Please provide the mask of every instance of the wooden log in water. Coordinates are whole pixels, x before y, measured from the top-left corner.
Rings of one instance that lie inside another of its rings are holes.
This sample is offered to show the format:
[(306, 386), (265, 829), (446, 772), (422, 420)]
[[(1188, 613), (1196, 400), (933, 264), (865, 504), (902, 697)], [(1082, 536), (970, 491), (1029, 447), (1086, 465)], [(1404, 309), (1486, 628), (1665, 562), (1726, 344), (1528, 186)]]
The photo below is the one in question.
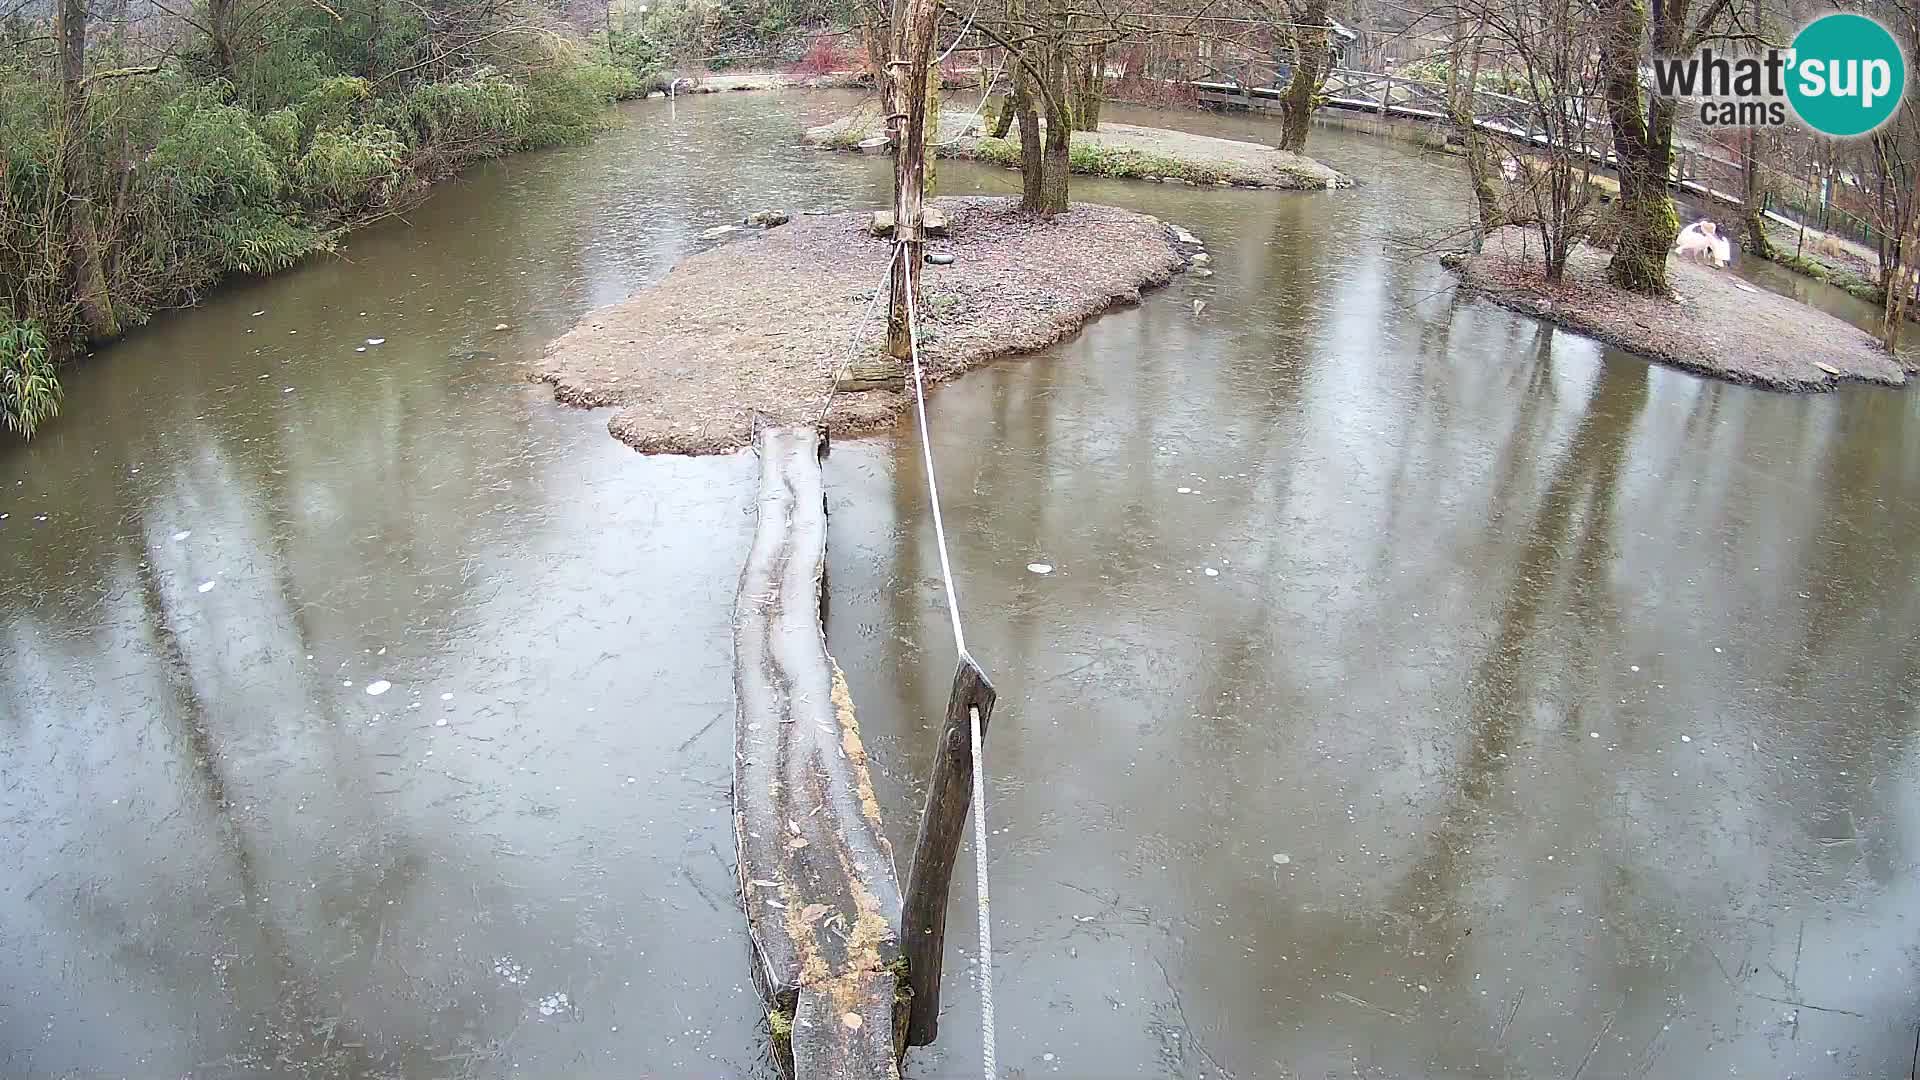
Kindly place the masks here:
[(910, 1011), (906, 1029), (907, 1045), (931, 1045), (937, 1034), (945, 930), (951, 878), (970, 805), (975, 764), (972, 752), (970, 709), (978, 709), (983, 742), (996, 696), (993, 686), (970, 656), (962, 652), (954, 677), (947, 712), (935, 749), (927, 798), (914, 853), (902, 925), (902, 937), (911, 984)]
[(757, 528), (737, 596), (734, 631), (736, 694), (734, 804), (740, 890), (749, 928), (755, 981), (766, 1003), (777, 1056), (785, 1073), (800, 1080), (897, 1080), (906, 1019), (898, 933), (901, 897), (845, 680), (826, 649), (821, 617), (826, 530), (821, 433), (810, 428), (759, 429), (753, 442), (761, 462)]

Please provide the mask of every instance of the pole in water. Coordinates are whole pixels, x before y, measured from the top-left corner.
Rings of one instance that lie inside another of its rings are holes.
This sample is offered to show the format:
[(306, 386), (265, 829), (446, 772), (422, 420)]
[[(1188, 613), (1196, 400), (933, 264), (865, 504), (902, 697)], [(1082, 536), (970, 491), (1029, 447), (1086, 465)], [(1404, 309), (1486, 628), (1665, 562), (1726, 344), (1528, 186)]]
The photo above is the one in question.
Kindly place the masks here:
[(974, 660), (963, 651), (958, 661), (947, 711), (936, 745), (925, 808), (914, 853), (902, 918), (902, 950), (907, 959), (912, 994), (907, 1031), (907, 1045), (931, 1045), (937, 1034), (946, 919), (951, 878), (975, 785), (974, 715), (977, 710), (979, 731), (983, 739), (996, 697), (995, 689)]

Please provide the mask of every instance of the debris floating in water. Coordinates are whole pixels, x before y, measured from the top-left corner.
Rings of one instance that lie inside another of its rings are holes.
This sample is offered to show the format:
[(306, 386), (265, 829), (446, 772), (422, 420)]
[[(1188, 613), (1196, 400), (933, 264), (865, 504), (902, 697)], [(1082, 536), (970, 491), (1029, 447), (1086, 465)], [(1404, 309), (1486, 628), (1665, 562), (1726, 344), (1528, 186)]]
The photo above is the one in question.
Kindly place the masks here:
[(1177, 493), (1182, 494), (1190, 494), (1194, 491), (1192, 488), (1183, 486), (1176, 489)]
[(1692, 739), (1689, 735), (1684, 735), (1684, 733), (1681, 737), (1681, 741), (1684, 743), (1691, 743)]
[(1283, 853), (1275, 853), (1272, 857), (1272, 862), (1276, 865), (1289, 865), (1291, 861), (1290, 855)]
[(264, 315), (267, 312), (263, 309), (252, 313), (252, 317), (259, 317)]
[(370, 346), (378, 346), (384, 344), (386, 339), (384, 338), (366, 338), (366, 344)]
[(451, 701), (454, 695), (450, 692), (445, 692), (440, 695), (440, 700), (445, 701)]
[(1589, 737), (1592, 739), (1598, 739), (1600, 735), (1596, 732), (1589, 732)]
[(557, 993), (542, 998), (538, 1004), (538, 1010), (542, 1016), (552, 1016), (567, 1009), (569, 1002), (568, 995), (564, 993)]
[(1219, 572), (1216, 568), (1208, 567), (1204, 571), (1205, 575), (1209, 577), (1215, 577), (1219, 576)]
[(1027, 564), (1026, 568), (1029, 572), (1040, 575), (1050, 574), (1053, 570), (1053, 565), (1046, 563), (1035, 562)]
[(391, 684), (388, 680), (380, 679), (369, 683), (365, 688), (365, 692), (371, 696), (378, 696), (384, 694), (391, 688)]
[(184, 530), (175, 533), (172, 538), (173, 541), (178, 542), (185, 540), (191, 536), (191, 530)]
[(203, 594), (211, 591), (215, 587), (216, 581), (209, 580), (201, 583), (198, 587), (198, 591)]

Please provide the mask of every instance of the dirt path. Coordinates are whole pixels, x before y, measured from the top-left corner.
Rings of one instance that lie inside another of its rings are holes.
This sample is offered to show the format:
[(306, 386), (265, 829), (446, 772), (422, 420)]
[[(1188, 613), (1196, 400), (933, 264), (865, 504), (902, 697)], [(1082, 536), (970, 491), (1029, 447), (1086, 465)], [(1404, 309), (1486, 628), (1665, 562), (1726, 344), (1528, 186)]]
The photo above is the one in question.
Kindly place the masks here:
[(1753, 288), (1732, 275), (1677, 258), (1668, 261), (1673, 300), (1643, 297), (1623, 292), (1605, 283), (1606, 252), (1584, 246), (1573, 252), (1563, 283), (1551, 286), (1544, 282), (1539, 238), (1521, 229), (1511, 227), (1491, 233), (1481, 254), (1455, 265), (1464, 283), (1504, 305), (1669, 365), (1729, 381), (1785, 391), (1831, 390), (1842, 378), (1898, 386), (1907, 378), (1901, 366), (1872, 336), (1845, 322), (1779, 294)]
[[(748, 444), (755, 411), (783, 423), (810, 423), (819, 416), (851, 344), (873, 357), (885, 347), (884, 276), (892, 246), (868, 235), (865, 211), (810, 217), (692, 255), (656, 284), (615, 305), (594, 312), (550, 346), (535, 375), (571, 405), (615, 407), (608, 426), (615, 436), (643, 451), (697, 454), (726, 452)], [(1134, 302), (1143, 287), (1165, 282), (1187, 262), (1170, 228), (1152, 217), (1102, 206), (1080, 205), (1050, 221), (1020, 214), (1008, 199), (936, 199), (949, 216), (951, 237), (929, 242), (929, 250), (954, 254), (954, 264), (924, 268), (923, 357), (936, 383), (996, 357), (1045, 348), (1115, 302)], [(911, 398), (893, 390), (835, 394), (827, 422), (836, 435), (885, 428)]]

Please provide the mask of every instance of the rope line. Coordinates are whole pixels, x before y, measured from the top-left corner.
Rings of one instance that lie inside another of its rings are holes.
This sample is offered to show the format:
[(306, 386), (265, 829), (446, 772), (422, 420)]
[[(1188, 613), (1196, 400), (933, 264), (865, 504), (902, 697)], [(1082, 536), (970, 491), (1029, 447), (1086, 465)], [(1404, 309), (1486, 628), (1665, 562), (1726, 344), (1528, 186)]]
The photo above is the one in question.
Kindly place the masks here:
[[(971, 751), (973, 764), (972, 814), (976, 861), (977, 928), (979, 939), (979, 991), (981, 1000), (983, 1069), (986, 1080), (997, 1080), (995, 1016), (992, 993), (992, 960), (988, 874), (984, 753), (979, 707), (969, 706)], [(946, 540), (926, 416), (924, 376), (920, 359), (915, 290), (909, 287), (906, 291), (907, 321), (917, 416), (939, 557), (957, 653), (966, 657), (966, 647)], [(910, 274), (907, 242), (896, 242), (894, 268)]]
[[(909, 287), (906, 291), (907, 320), (909, 333), (909, 350), (915, 389), (916, 411), (928, 484), (932, 514), (949, 613), (957, 651), (964, 654), (966, 649), (946, 540), (928, 430), (924, 393), (924, 384), (917, 329), (917, 307), (913, 289)], [(901, 270), (911, 275), (905, 264), (907, 244), (902, 241), (896, 243), (896, 263)]]
[(974, 835), (976, 850), (977, 921), (979, 942), (983, 1061), (986, 1080), (996, 1080), (995, 1013), (992, 994), (990, 912), (986, 847), (986, 814), (983, 745), (979, 709), (970, 705), (972, 751), (974, 763)]
[(1004, 70), (1004, 63), (996, 68), (983, 90), (970, 119), (959, 128), (960, 133), (952, 138), (934, 143), (935, 147), (953, 145), (968, 137), (966, 133), (982, 118), (986, 106), (990, 100), (992, 91)]
[(849, 340), (847, 351), (841, 362), (829, 372), (830, 382), (816, 423), (823, 423), (837, 394), (839, 369), (849, 365), (858, 348), (861, 335), (877, 308), (880, 296), (888, 291), (891, 262), (874, 291), (862, 317), (855, 325)]

